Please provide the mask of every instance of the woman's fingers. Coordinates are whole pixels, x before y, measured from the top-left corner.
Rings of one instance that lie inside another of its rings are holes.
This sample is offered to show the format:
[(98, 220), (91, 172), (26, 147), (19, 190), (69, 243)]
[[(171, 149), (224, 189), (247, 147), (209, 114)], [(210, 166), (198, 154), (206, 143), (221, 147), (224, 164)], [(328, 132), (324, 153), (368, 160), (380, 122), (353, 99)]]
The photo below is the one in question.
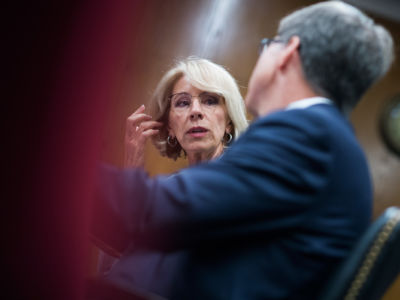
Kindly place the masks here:
[(151, 116), (144, 113), (145, 108), (142, 104), (135, 112), (128, 117), (126, 122), (125, 145), (125, 167), (144, 167), (144, 155), (145, 145), (147, 138), (156, 134), (160, 131), (156, 128), (162, 127), (162, 123), (155, 121), (151, 121)]
[(144, 112), (145, 108), (144, 104), (143, 104), (140, 106), (139, 107), (132, 115)]
[(133, 134), (137, 134), (145, 131), (151, 129), (155, 129), (160, 127), (164, 124), (163, 123), (155, 121), (143, 121), (145, 122), (135, 123), (128, 127), (130, 131), (133, 131)]
[(146, 121), (151, 120), (152, 117), (146, 114), (141, 113), (139, 114), (133, 113), (135, 114), (133, 114), (127, 118), (127, 126), (136, 126), (140, 124), (142, 122)]
[(127, 118), (126, 125), (125, 141), (130, 144), (134, 144), (138, 147), (142, 147), (148, 137), (152, 136), (158, 133), (160, 128), (163, 124), (163, 123), (156, 121), (151, 120), (152, 117), (144, 113), (143, 113), (145, 108), (143, 104), (132, 114)]
[(159, 133), (159, 129), (149, 129), (145, 131), (142, 133), (142, 137), (143, 136), (147, 138), (155, 135)]
[(137, 134), (139, 130), (140, 124), (145, 121), (151, 120), (151, 116), (148, 115), (144, 113), (145, 107), (144, 105), (141, 105), (137, 110), (128, 117), (126, 121), (125, 136), (126, 141), (128, 142), (136, 138), (137, 138)]
[(143, 131), (143, 132), (150, 129), (155, 129), (160, 128), (163, 124), (163, 123), (156, 121), (145, 121), (140, 124), (138, 130)]
[(158, 132), (158, 128), (160, 128), (163, 124), (163, 123), (155, 121), (146, 121), (138, 123), (134, 123), (127, 127), (126, 136), (126, 140), (127, 142), (131, 142), (140, 143), (140, 141), (142, 137), (146, 138), (155, 134), (155, 133), (148, 134), (146, 132), (150, 130), (157, 130), (156, 133)]
[(141, 106), (127, 118), (127, 125), (129, 125), (131, 126), (146, 120), (150, 120), (151, 118), (151, 116), (147, 114), (144, 113), (145, 109), (145, 106), (142, 104)]

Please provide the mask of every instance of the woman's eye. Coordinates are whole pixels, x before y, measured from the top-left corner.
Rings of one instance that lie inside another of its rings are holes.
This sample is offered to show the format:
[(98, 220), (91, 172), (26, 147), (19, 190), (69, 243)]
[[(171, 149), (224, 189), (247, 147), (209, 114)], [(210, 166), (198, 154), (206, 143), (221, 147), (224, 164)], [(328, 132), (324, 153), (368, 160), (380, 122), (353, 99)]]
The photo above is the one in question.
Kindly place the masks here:
[(183, 99), (178, 99), (175, 104), (176, 107), (181, 107), (190, 106), (190, 100), (186, 98), (181, 98)]
[(219, 99), (217, 97), (213, 96), (207, 96), (205, 99), (204, 103), (208, 105), (218, 105), (219, 101)]

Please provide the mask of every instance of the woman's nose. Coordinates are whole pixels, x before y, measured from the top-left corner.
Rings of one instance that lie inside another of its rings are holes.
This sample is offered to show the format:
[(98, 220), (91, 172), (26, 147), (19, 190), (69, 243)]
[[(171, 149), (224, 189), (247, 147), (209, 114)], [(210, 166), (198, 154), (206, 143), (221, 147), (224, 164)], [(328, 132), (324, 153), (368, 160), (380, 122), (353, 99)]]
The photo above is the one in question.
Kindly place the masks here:
[(201, 101), (195, 101), (195, 99), (193, 99), (192, 104), (190, 110), (190, 118), (193, 120), (199, 119), (203, 119), (203, 113), (202, 108), (200, 102)]

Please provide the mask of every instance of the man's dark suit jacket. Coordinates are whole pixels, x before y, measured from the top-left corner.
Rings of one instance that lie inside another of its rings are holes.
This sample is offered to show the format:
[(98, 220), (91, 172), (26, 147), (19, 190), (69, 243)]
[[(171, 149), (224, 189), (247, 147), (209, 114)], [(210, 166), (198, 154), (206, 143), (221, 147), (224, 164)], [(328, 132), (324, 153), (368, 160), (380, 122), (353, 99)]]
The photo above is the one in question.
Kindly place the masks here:
[(121, 286), (149, 290), (171, 299), (314, 299), (333, 268), (346, 256), (355, 241), (368, 225), (371, 217), (372, 196), (370, 176), (364, 155), (348, 122), (333, 105), (319, 104), (307, 108), (279, 111), (256, 120), (249, 128), (219, 159), (184, 170), (172, 176), (149, 179), (143, 170), (119, 170), (106, 166), (102, 168), (94, 210), (93, 233), (99, 240), (121, 249), (130, 244), (119, 263), (110, 272), (107, 279)]

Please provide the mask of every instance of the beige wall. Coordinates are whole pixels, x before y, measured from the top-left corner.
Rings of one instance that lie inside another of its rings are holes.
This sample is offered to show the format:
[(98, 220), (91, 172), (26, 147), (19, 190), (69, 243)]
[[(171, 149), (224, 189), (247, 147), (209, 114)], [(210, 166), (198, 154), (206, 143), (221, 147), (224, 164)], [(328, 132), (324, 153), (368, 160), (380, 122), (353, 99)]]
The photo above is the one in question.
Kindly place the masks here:
[[(388, 150), (379, 133), (378, 124), (381, 112), (388, 100), (395, 95), (400, 93), (400, 54), (399, 50), (400, 42), (400, 23), (391, 22), (376, 18), (381, 23), (392, 33), (395, 41), (397, 58), (392, 68), (385, 78), (379, 82), (368, 91), (353, 113), (351, 119), (354, 125), (357, 136), (366, 152), (372, 175), (374, 187), (374, 218), (380, 215), (388, 206), (400, 206), (400, 157), (395, 156), (392, 152)], [(390, 289), (385, 296), (383, 300), (392, 300), (399, 299), (400, 289), (400, 276)]]
[[(123, 157), (123, 138), (125, 118), (141, 104), (146, 104), (154, 88), (164, 72), (173, 64), (174, 59), (194, 55), (203, 56), (227, 67), (238, 81), (243, 96), (245, 95), (247, 83), (258, 56), (258, 43), (262, 37), (273, 37), (280, 18), (295, 9), (316, 2), (303, 0), (288, 1), (246, 0), (219, 1), (203, 0), (168, 0), (164, 1), (144, 1), (142, 9), (142, 17), (137, 23), (139, 35), (132, 37), (131, 51), (132, 55), (125, 69), (125, 81), (121, 83), (120, 96), (115, 102), (115, 109), (111, 112), (104, 141), (104, 159), (118, 165), (122, 165)], [(389, 74), (369, 91), (351, 116), (351, 120), (354, 125), (356, 134), (365, 150), (368, 158), (374, 183), (375, 197), (374, 217), (380, 214), (388, 205), (400, 205), (400, 159), (387, 150), (379, 135), (378, 128), (379, 115), (386, 100), (400, 91), (400, 60), (398, 59)], [(150, 174), (171, 173), (187, 165), (185, 159), (176, 162), (160, 157), (152, 145), (148, 145), (147, 150), (146, 167)], [(400, 24), (379, 19), (392, 33), (397, 44), (400, 45)], [(224, 2), (232, 4), (224, 8)], [(392, 295), (385, 299), (394, 299)], [(395, 288), (395, 293), (400, 290)]]
[(387, 29), (391, 31), (397, 45), (396, 50), (397, 58), (394, 65), (386, 77), (370, 89), (352, 115), (351, 119), (353, 123), (358, 137), (366, 152), (370, 166), (375, 189), (374, 214), (375, 217), (382, 213), (385, 208), (391, 205), (395, 205), (400, 206), (400, 157), (395, 156), (391, 151), (389, 151), (383, 142), (378, 129), (378, 124), (381, 112), (384, 106), (390, 98), (397, 94), (400, 94), (400, 55), (399, 51), (400, 39), (400, 24), (379, 19), (379, 22), (385, 25)]

